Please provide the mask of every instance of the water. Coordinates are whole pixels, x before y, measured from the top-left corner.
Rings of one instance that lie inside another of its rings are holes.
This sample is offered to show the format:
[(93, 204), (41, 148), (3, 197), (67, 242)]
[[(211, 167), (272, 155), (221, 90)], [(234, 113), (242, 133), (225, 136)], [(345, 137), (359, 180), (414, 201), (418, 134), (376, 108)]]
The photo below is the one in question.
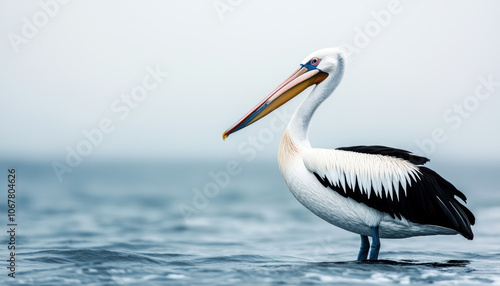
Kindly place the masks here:
[[(48, 163), (18, 162), (2, 163), (4, 175), (8, 166), (16, 166), (18, 174), (17, 241), (17, 268), (15, 280), (7, 277), (6, 262), (1, 263), (0, 285), (279, 285), (292, 284), (315, 285), (388, 285), (392, 284), (483, 285), (500, 285), (500, 195), (498, 191), (500, 166), (455, 164), (448, 166), (431, 166), (462, 189), (469, 198), (469, 205), (477, 217), (477, 223), (474, 227), (475, 239), (471, 242), (460, 236), (421, 237), (399, 240), (383, 239), (379, 263), (355, 262), (359, 244), (359, 236), (332, 226), (316, 217), (299, 204), (288, 191), (279, 173), (276, 161), (241, 163), (242, 172), (232, 177), (230, 183), (213, 197), (197, 203), (209, 204), (198, 209), (193, 204), (194, 188), (201, 189), (215, 180), (207, 173), (225, 170), (226, 162), (166, 162), (85, 162), (71, 174), (67, 174), (63, 183), (58, 182)], [(7, 260), (7, 237), (5, 233), (7, 210), (4, 202), (0, 203), (1, 228), (0, 261)], [(192, 207), (193, 216), (187, 221), (179, 209), (180, 204)], [(5, 202), (6, 191), (0, 193), (0, 201)], [(0, 178), (0, 184), (6, 184), (6, 179)]]

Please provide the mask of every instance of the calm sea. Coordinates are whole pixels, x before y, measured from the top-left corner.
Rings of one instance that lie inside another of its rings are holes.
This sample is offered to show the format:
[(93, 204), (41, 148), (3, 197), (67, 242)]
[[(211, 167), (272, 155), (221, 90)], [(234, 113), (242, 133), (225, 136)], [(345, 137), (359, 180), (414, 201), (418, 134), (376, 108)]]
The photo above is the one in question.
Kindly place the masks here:
[[(471, 242), (460, 236), (421, 237), (399, 240), (382, 239), (381, 262), (359, 263), (354, 261), (359, 247), (359, 237), (329, 224), (316, 217), (297, 202), (285, 186), (275, 161), (258, 161), (229, 167), (234, 173), (227, 178), (221, 172), (227, 172), (227, 161), (201, 162), (163, 161), (153, 162), (85, 162), (60, 183), (51, 169), (50, 162), (10, 162), (3, 160), (0, 181), (0, 262), (0, 285), (283, 285), (287, 284), (320, 285), (389, 285), (393, 284), (482, 285), (500, 285), (500, 164), (469, 164), (430, 165), (464, 192), (469, 199), (467, 204), (476, 215), (477, 223), (474, 227), (475, 239)], [(7, 192), (7, 167), (16, 167), (16, 279), (8, 276)]]

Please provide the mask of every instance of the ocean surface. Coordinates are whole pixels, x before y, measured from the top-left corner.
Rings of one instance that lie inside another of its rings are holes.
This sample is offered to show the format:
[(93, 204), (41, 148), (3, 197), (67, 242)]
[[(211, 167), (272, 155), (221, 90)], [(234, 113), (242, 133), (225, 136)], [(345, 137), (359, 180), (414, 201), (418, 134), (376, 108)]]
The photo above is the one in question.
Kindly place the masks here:
[[(468, 204), (478, 220), (473, 229), (475, 237), (472, 242), (460, 236), (419, 237), (399, 240), (383, 239), (379, 262), (355, 262), (360, 243), (359, 236), (332, 226), (313, 215), (295, 200), (284, 184), (275, 161), (256, 161), (250, 163), (225, 161), (156, 161), (84, 162), (70, 174), (65, 174), (63, 183), (58, 181), (49, 162), (1, 161), (0, 202), (0, 285), (300, 285), (382, 285), (405, 284), (462, 285), (500, 285), (500, 164), (476, 164), (456, 163), (430, 166), (461, 189), (469, 197)], [(16, 279), (8, 277), (7, 190), (7, 170), (16, 167)], [(226, 177), (222, 172), (228, 172), (228, 163), (232, 174)]]

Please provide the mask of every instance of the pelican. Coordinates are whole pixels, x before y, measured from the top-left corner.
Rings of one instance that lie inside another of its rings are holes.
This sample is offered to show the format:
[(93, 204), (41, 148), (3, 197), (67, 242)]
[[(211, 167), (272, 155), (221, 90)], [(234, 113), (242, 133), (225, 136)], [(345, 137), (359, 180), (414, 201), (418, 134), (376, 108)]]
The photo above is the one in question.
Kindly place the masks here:
[[(449, 182), (430, 169), (423, 166), (429, 159), (415, 155), (408, 151), (382, 146), (358, 146), (329, 149), (312, 148), (308, 139), (308, 128), (312, 117), (318, 106), (332, 94), (342, 79), (345, 67), (345, 56), (340, 48), (326, 48), (315, 52), (306, 57), (290, 76), (235, 124), (223, 133), (224, 140), (231, 134), (244, 128), (259, 120), (297, 95), (310, 86), (315, 85), (312, 91), (294, 113), (280, 142), (278, 160), (281, 173), (290, 191), (300, 203), (320, 218), (340, 228), (361, 235), (361, 245), (357, 261), (370, 260), (377, 260), (380, 248), (380, 238), (404, 238), (416, 236), (460, 234), (470, 240), (474, 239), (471, 227), (475, 222), (475, 216), (458, 199), (466, 201), (466, 196)], [(372, 238), (371, 248), (368, 237)]]

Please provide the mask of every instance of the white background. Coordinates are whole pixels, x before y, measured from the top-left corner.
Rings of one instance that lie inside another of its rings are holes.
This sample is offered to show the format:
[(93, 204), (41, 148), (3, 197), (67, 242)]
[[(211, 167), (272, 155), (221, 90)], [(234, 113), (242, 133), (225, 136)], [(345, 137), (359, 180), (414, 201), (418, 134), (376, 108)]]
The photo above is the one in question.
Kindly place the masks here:
[[(83, 140), (82, 130), (97, 128), (100, 120), (108, 116), (117, 127), (88, 155), (95, 158), (234, 158), (240, 144), (270, 125), (268, 117), (222, 141), (221, 134), (266, 95), (296, 68), (302, 59), (312, 51), (345, 43), (354, 45), (355, 38), (374, 18), (373, 14), (388, 8), (389, 1), (225, 1), (73, 1), (59, 5), (59, 9), (28, 41), (15, 47), (11, 40), (12, 34), (23, 36), (24, 18), (33, 23), (33, 15), (43, 10), (39, 1), (0, 1), (0, 95), (0, 135), (0, 157), (64, 161), (67, 146), (74, 148)], [(474, 95), (480, 77), (492, 76), (494, 80), (500, 81), (499, 3), (494, 1), (402, 1), (399, 13), (393, 14), (387, 26), (369, 40), (369, 44), (351, 56), (342, 82), (332, 97), (321, 106), (311, 124), (310, 139), (313, 146), (334, 148), (347, 145), (379, 144), (407, 149), (433, 158), (485, 161), (500, 160), (500, 99), (500, 87), (477, 107), (456, 129), (442, 117), (453, 106)], [(157, 66), (170, 74), (168, 78), (131, 112), (128, 118), (121, 120), (111, 111), (110, 104), (142, 82), (147, 66)], [(436, 146), (435, 152), (426, 155), (415, 142), (430, 137), (435, 128), (442, 128), (447, 139)], [(258, 156), (274, 159), (281, 134), (277, 134)], [(306, 95), (302, 94), (288, 104), (287, 109), (293, 111)], [(232, 9), (222, 12), (214, 7), (222, 3), (233, 3)]]

